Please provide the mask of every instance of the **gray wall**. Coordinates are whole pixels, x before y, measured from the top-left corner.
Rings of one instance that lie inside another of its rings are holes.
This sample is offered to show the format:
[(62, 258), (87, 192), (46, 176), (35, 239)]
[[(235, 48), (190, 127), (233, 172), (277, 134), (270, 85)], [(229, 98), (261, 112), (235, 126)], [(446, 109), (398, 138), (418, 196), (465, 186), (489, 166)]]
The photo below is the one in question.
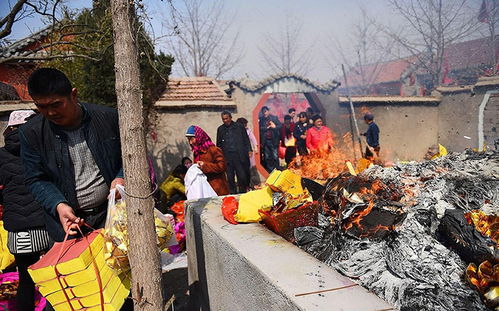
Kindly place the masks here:
[[(467, 148), (473, 148), (477, 147), (478, 137), (478, 108), (483, 98), (483, 93), (472, 96), (470, 91), (455, 93), (444, 93), (439, 108), (438, 139), (439, 143), (446, 147), (450, 151), (460, 152)], [(463, 136), (469, 136), (472, 139), (468, 139)]]
[[(405, 104), (387, 103), (382, 105), (369, 103), (357, 104), (354, 107), (359, 128), (360, 133), (366, 132), (367, 126), (363, 119), (363, 115), (367, 110), (375, 116), (375, 121), (378, 125), (380, 129), (380, 142), (382, 158), (388, 161), (397, 161), (418, 160), (422, 159), (428, 148), (437, 142), (438, 128), (438, 106), (434, 105), (409, 103)], [(326, 105), (328, 110), (326, 122), (338, 136), (337, 142), (342, 143), (341, 137), (345, 134), (355, 130), (350, 121), (350, 110), (349, 106), (343, 103), (339, 105), (337, 101)], [(348, 141), (347, 148), (351, 150), (353, 147), (358, 157), (359, 152), (357, 143), (352, 147), (351, 141)], [(366, 142), (362, 136), (362, 143), (365, 149)], [(328, 101), (320, 96), (323, 102), (328, 103)]]

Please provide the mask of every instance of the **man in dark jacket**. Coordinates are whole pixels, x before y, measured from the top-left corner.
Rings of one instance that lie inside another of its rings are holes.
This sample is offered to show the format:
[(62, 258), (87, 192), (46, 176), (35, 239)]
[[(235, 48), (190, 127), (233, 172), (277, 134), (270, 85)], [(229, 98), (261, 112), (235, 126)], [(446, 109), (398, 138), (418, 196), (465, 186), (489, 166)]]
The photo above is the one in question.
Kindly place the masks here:
[(47, 217), (46, 226), (49, 233), (54, 240), (61, 241), (66, 233), (74, 236), (77, 232), (77, 224), (83, 220), (94, 228), (102, 228), (105, 222), (107, 209), (107, 197), (110, 190), (118, 184), (124, 185), (122, 166), (120, 141), (117, 111), (112, 108), (77, 102), (77, 91), (63, 73), (55, 69), (41, 68), (33, 73), (28, 82), (28, 90), (40, 113), (20, 128), (21, 156), (25, 170), (25, 182), (29, 190), (43, 208)]
[(28, 267), (38, 261), (42, 253), (48, 249), (51, 243), (45, 227), (44, 214), (42, 209), (29, 192), (24, 183), (23, 168), (20, 156), (20, 146), (18, 132), (18, 127), (26, 121), (24, 120), (35, 112), (31, 110), (18, 110), (10, 114), (8, 125), (3, 134), (5, 139), (5, 146), (0, 149), (0, 185), (3, 185), (3, 196), (4, 212), (3, 216), (4, 226), (8, 233), (7, 245), (9, 250), (14, 256), (19, 274), (19, 285), (17, 291), (16, 301), (18, 310), (34, 310), (35, 285), (28, 272)]
[(263, 155), (263, 163), (262, 163), (268, 172), (272, 172), (274, 169), (279, 167), (278, 148), (279, 147), (280, 135), (282, 125), (276, 116), (270, 114), (270, 110), (268, 106), (263, 106), (261, 110), (261, 115), (259, 120), (260, 140), (261, 148)]
[[(231, 194), (239, 193), (243, 193), (247, 191), (249, 186), (249, 182), (250, 164), (249, 155), (252, 151), (251, 145), (245, 128), (239, 123), (232, 121), (232, 114), (228, 111), (223, 111), (221, 114), (223, 124), (218, 127), (217, 132), (216, 145), (223, 151), (227, 167), (226, 170), (229, 186), (229, 190)], [(237, 176), (237, 190), (236, 187), (235, 176)]]
[(366, 137), (367, 144), (365, 158), (372, 158), (375, 153), (378, 158), (379, 156), (380, 147), (379, 142), (379, 135), (380, 129), (374, 121), (374, 117), (371, 113), (364, 114), (364, 120), (367, 125), (368, 123), (368, 128), (366, 132), (361, 135)]

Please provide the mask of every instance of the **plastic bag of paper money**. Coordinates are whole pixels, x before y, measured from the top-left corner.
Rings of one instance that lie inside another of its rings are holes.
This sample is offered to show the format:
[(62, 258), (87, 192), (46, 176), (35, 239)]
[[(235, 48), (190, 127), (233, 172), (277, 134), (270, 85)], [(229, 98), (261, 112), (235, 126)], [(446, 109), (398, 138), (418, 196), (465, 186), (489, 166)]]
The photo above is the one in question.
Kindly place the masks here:
[[(118, 185), (117, 189), (121, 196), (121, 199), (116, 199), (116, 191), (111, 190), (109, 198), (107, 216), (104, 233), (106, 241), (104, 247), (104, 254), (107, 264), (111, 267), (119, 271), (124, 272), (130, 270), (129, 262), (127, 257), (129, 245), (126, 210), (125, 199), (125, 192), (124, 187)], [(155, 209), (154, 211), (155, 227), (157, 235), (157, 245), (161, 251), (168, 252), (168, 247), (177, 243), (171, 223), (162, 213)]]

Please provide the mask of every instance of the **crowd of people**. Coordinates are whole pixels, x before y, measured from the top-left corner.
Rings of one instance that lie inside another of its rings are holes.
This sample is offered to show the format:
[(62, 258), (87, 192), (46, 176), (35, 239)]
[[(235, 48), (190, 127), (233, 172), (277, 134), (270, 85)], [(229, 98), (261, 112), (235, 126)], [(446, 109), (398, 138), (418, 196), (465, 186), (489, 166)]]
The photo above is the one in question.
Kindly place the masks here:
[[(1, 197), (4, 208), (4, 226), (8, 233), (8, 249), (15, 257), (19, 273), (18, 310), (33, 310), (35, 286), (27, 271), (28, 266), (36, 262), (55, 242), (77, 235), (83, 222), (96, 229), (104, 227), (107, 213), (108, 194), (119, 185), (124, 185), (118, 116), (115, 108), (83, 103), (78, 100), (78, 93), (64, 73), (53, 68), (40, 68), (31, 75), (28, 82), (28, 91), (33, 100), (38, 112), (23, 110), (11, 112), (7, 128), (3, 131), (5, 146), (0, 149), (0, 185), (4, 186)], [(215, 143), (200, 126), (191, 125), (186, 129), (185, 136), (191, 148), (192, 158), (185, 156), (160, 185), (162, 213), (178, 202), (189, 198), (186, 180), (193, 171), (204, 176), (207, 183), (216, 196), (247, 192), (260, 183), (255, 156), (259, 153), (261, 162), (268, 172), (280, 167), (279, 152), (281, 148), (287, 166), (298, 155), (303, 156), (310, 153), (330, 151), (334, 144), (332, 131), (324, 125), (322, 117), (311, 109), (296, 114), (296, 109), (290, 109), (282, 122), (265, 106), (260, 110), (259, 123), (259, 144), (245, 118), (239, 118), (234, 122), (230, 111), (221, 112), (222, 125), (218, 126)], [(379, 129), (373, 121), (373, 115), (366, 115), (365, 119), (369, 126), (366, 134), (368, 145), (366, 152), (379, 154)], [(124, 305), (123, 311), (131, 306)]]

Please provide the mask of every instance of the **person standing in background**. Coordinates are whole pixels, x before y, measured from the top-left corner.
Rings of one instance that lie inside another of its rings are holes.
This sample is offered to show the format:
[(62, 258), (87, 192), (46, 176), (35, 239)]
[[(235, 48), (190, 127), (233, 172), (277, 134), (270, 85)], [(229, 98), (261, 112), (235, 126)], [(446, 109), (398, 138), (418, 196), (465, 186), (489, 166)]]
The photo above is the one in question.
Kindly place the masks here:
[(328, 152), (332, 149), (334, 144), (333, 139), (332, 133), (331, 133), (330, 129), (324, 126), (322, 118), (320, 115), (315, 115), (313, 119), (313, 125), (307, 132), (306, 143), (307, 147), (310, 152), (319, 152), (321, 153)]
[(253, 133), (253, 132), (248, 126), (248, 120), (244, 118), (237, 118), (236, 122), (241, 124), (246, 130), (251, 146), (253, 152), (252, 153), (250, 157), (250, 169), (249, 173), (250, 179), (250, 187), (253, 188), (258, 185), (259, 185), (261, 181), (260, 180), (259, 174), (256, 167), (256, 163), (255, 156), (259, 149), (258, 143), (256, 138)]
[(285, 154), (284, 158), (285, 158), (286, 165), (289, 165), (296, 156), (297, 149), (296, 148), (296, 141), (293, 135), (295, 125), (296, 124), (292, 122), (292, 118), (289, 114), (284, 117), (284, 123), (281, 129), (281, 146), (285, 148)]
[(206, 132), (198, 126), (191, 125), (187, 130), (185, 135), (187, 138), (194, 156), (194, 162), (198, 165), (200, 169), (206, 176), (208, 182), (218, 196), (229, 194), (229, 187), (226, 175), (226, 165), (223, 153), (223, 151), (214, 144)]
[(308, 153), (306, 142), (307, 131), (310, 127), (309, 120), (307, 114), (308, 113), (302, 112), (298, 114), (298, 121), (295, 125), (294, 132), (293, 130), (293, 135), (296, 139), (296, 145), (298, 152), (301, 156), (309, 154)]
[(296, 120), (296, 110), (295, 108), (291, 108), (288, 110), (288, 114), (291, 118), (291, 122), (294, 124)]
[(268, 106), (263, 106), (261, 110), (261, 116), (259, 119), (260, 141), (262, 148), (261, 152), (263, 155), (263, 159), (262, 163), (266, 170), (270, 172), (279, 167), (279, 163), (278, 150), (280, 138), (280, 131), (282, 126), (280, 122), (276, 116), (270, 114), (270, 110)]
[(374, 115), (369, 113), (364, 115), (364, 120), (367, 125), (368, 123), (368, 128), (366, 132), (361, 135), (366, 137), (367, 144), (365, 154), (365, 158), (371, 158), (375, 155), (379, 157), (380, 148), (379, 141), (379, 135), (380, 131), (378, 126), (374, 121)]
[[(223, 150), (227, 168), (226, 172), (229, 184), (230, 194), (242, 193), (248, 192), (249, 184), (250, 156), (252, 152), (252, 148), (248, 136), (246, 129), (239, 123), (233, 122), (231, 113), (227, 111), (223, 111), (221, 114), (223, 124), (218, 127), (217, 132), (216, 146)], [(237, 175), (237, 188), (235, 179)]]

